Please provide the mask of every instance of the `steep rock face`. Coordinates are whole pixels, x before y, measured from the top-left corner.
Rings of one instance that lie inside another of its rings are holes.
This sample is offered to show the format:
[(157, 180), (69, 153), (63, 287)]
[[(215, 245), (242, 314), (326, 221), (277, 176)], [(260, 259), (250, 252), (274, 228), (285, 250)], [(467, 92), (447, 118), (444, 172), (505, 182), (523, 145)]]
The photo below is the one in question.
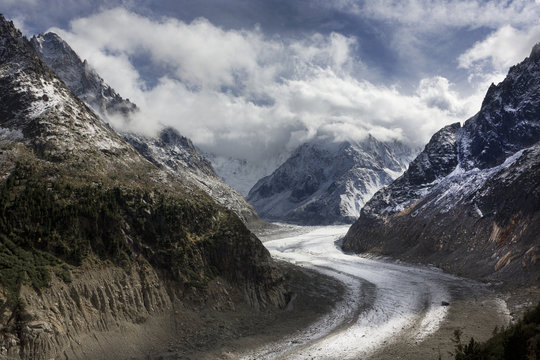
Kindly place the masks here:
[(269, 176), (262, 179), (253, 187), (249, 194), (248, 199), (255, 207), (261, 216), (268, 219), (313, 224), (351, 223), (356, 219), (362, 206), (374, 193), (404, 171), (413, 154), (411, 149), (399, 142), (383, 143), (370, 136), (366, 140), (354, 144), (349, 142), (331, 143), (319, 140), (301, 145), (288, 160)]
[(99, 114), (106, 117), (107, 114), (122, 114), (126, 116), (137, 109), (136, 106), (127, 99), (123, 99), (117, 92), (104, 82), (104, 81), (94, 69), (88, 64), (86, 60), (82, 61), (66, 42), (60, 38), (57, 34), (49, 32), (32, 37), (31, 42), (41, 58), (57, 75), (73, 93), (94, 109)]
[[(18, 332), (3, 331), (3, 344), (15, 344), (2, 348), (2, 355), (10, 359), (25, 358), (38, 360), (56, 358), (83, 359), (115, 359), (140, 358), (141, 354), (154, 354), (166, 350), (172, 344), (177, 344), (180, 337), (196, 338), (201, 326), (209, 327), (213, 324), (201, 324), (200, 308), (204, 309), (206, 315), (213, 313), (220, 315), (233, 313), (240, 307), (265, 305), (254, 294), (250, 294), (251, 304), (245, 301), (243, 291), (229, 281), (221, 279), (213, 279), (205, 289), (185, 287), (172, 282), (146, 263), (136, 262), (127, 270), (93, 259), (77, 270), (78, 274), (69, 283), (53, 277), (48, 286), (39, 293), (27, 286), (21, 287), (20, 298), (26, 307), (19, 313)], [(16, 325), (15, 320), (8, 320), (11, 314), (1, 313), (4, 330)], [(267, 295), (260, 299), (266, 301), (276, 301)], [(184, 348), (191, 348), (194, 344), (184, 344)]]
[[(156, 138), (123, 131), (122, 136), (147, 159), (162, 169), (170, 171), (180, 177), (193, 183), (212, 197), (215, 201), (233, 211), (240, 216), (243, 221), (248, 222), (258, 219), (256, 212), (250, 204), (239, 194), (222, 181), (215, 173), (209, 161), (197, 151), (191, 140), (184, 137), (171, 128), (164, 128)], [(58, 76), (70, 90), (87, 104), (99, 115), (107, 121), (110, 116), (124, 116), (124, 123), (129, 124), (129, 115), (137, 111), (137, 107), (128, 100), (124, 99), (102, 79), (96, 71), (90, 67), (86, 61), (82, 61), (66, 42), (53, 32), (32, 37), (31, 42), (41, 58)]]
[[(213, 202), (205, 193), (152, 164), (91, 112), (40, 59), (30, 43), (14, 26), (0, 15), (0, 205), (0, 293), (2, 304), (1, 322), (3, 326), (2, 352), (15, 358), (32, 359), (49, 359), (64, 353), (81, 350), (82, 339), (92, 337), (104, 329), (117, 332), (124, 327), (130, 328), (143, 321), (146, 314), (169, 310), (174, 302), (182, 301), (182, 293), (195, 292), (199, 301), (203, 301), (209, 285), (221, 279), (232, 289), (239, 292), (253, 306), (282, 306), (285, 301), (282, 276), (259, 240), (249, 232), (237, 216)], [(110, 283), (104, 286), (86, 280), (100, 275), (105, 270), (111, 273)], [(133, 317), (141, 309), (142, 318)]]
[(471, 169), (475, 167), (483, 169), (501, 164), (507, 157), (524, 148), (532, 145), (540, 139), (540, 88), (539, 84), (540, 74), (540, 42), (533, 49), (529, 57), (519, 64), (511, 67), (505, 80), (497, 85), (491, 85), (482, 104), (481, 111), (464, 124), (460, 144), (460, 164), (465, 169)]
[(491, 278), (528, 283), (538, 281), (540, 252), (538, 247), (540, 196), (539, 148), (540, 132), (540, 46), (536, 44), (530, 56), (521, 63), (511, 68), (505, 80), (496, 86), (492, 85), (488, 91), (480, 111), (461, 127), (457, 124), (448, 126), (435, 134), (424, 150), (411, 164), (408, 171), (390, 185), (377, 193), (363, 208), (359, 219), (350, 229), (342, 245), (345, 250), (386, 254), (410, 260), (436, 264), (452, 272), (477, 278)]
[(367, 202), (362, 210), (363, 216), (375, 216), (391, 214), (404, 209), (416, 201), (424, 195), (435, 185), (436, 181), (452, 172), (458, 163), (457, 140), (457, 135), (460, 129), (460, 124), (456, 123), (445, 127), (434, 134), (432, 138), (425, 148), (410, 164), (406, 172), (389, 186), (383, 188), (372, 198)]

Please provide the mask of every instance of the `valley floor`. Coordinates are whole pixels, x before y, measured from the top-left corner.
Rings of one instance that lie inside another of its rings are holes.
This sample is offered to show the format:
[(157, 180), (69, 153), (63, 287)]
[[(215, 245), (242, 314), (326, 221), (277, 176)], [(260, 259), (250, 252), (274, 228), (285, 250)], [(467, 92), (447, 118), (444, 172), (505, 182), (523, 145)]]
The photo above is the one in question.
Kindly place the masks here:
[[(260, 229), (258, 234), (273, 257), (290, 264), (287, 270), (294, 288), (293, 298), (287, 310), (280, 313), (268, 312), (250, 316), (248, 312), (239, 315), (214, 313), (209, 315), (213, 325), (208, 327), (207, 334), (198, 338), (199, 346), (189, 349), (172, 346), (168, 353), (147, 358), (180, 359), (435, 359), (450, 359), (454, 346), (452, 339), (455, 329), (461, 329), (465, 342), (472, 336), (481, 342), (491, 336), (494, 328), (507, 325), (512, 318), (506, 301), (519, 312), (527, 305), (535, 305), (539, 292), (528, 293), (516, 290), (510, 297), (494, 290), (488, 285), (446, 274), (437, 269), (400, 263), (393, 261), (343, 254), (337, 241), (347, 232), (347, 226), (307, 227), (280, 225)], [(218, 325), (219, 334), (212, 334), (216, 321), (222, 325)]]
[[(139, 357), (129, 357), (136, 360), (149, 359), (170, 360), (174, 359), (195, 360), (238, 359), (246, 349), (255, 349), (264, 344), (277, 342), (309, 326), (318, 319), (331, 311), (337, 299), (342, 299), (345, 288), (331, 278), (310, 270), (300, 268), (283, 261), (282, 266), (288, 277), (293, 299), (285, 310), (268, 309), (260, 311), (256, 311), (246, 305), (242, 307), (237, 306), (235, 310), (223, 310), (202, 307), (186, 319), (184, 329), (180, 328), (171, 329), (176, 335), (168, 337), (169, 345), (167, 351), (149, 352)], [(163, 348), (163, 344), (156, 344), (156, 348)]]

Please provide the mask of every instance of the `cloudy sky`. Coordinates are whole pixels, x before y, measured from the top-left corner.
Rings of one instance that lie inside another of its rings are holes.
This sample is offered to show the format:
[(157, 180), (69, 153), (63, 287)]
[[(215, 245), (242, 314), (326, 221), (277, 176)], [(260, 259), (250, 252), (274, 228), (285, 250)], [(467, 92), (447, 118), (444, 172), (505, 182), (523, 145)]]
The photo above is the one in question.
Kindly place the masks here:
[(465, 119), (477, 112), (489, 84), (503, 79), (509, 67), (526, 57), (535, 43), (540, 42), (540, 1), (406, 0), (402, 1), (320, 0), (93, 0), (83, 2), (72, 0), (0, 0), (0, 11), (15, 22), (27, 36), (53, 30), (66, 40), (82, 58), (86, 58), (114, 89), (137, 104), (142, 111), (135, 122), (141, 131), (152, 132), (164, 125), (174, 126), (206, 151), (258, 161), (269, 155), (292, 149), (302, 142), (317, 137), (338, 140), (358, 140), (370, 133), (382, 140), (397, 139), (421, 146), (443, 125)]

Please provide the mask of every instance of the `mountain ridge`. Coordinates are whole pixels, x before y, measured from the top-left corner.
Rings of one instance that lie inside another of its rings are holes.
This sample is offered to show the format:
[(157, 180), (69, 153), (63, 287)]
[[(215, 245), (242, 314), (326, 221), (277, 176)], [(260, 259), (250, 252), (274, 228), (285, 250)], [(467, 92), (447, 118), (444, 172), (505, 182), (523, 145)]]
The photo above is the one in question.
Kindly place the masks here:
[(120, 114), (128, 117), (130, 113), (137, 111), (137, 106), (129, 101), (129, 99), (124, 99), (102, 79), (96, 71), (90, 66), (86, 60), (82, 60), (64, 40), (54, 33), (50, 32), (34, 36), (29, 40), (38, 53), (40, 57), (58, 76), (66, 85), (71, 90), (82, 100), (90, 105), (100, 115), (106, 118), (108, 114)]
[(185, 180), (190, 181), (210, 196), (218, 203), (234, 212), (247, 224), (260, 221), (258, 215), (252, 205), (247, 202), (243, 196), (219, 178), (209, 160), (198, 152), (192, 141), (171, 128), (163, 128), (157, 137), (148, 137), (131, 133), (123, 133), (123, 138), (134, 147), (147, 159), (161, 168), (170, 171)]
[(333, 142), (326, 140), (314, 140), (298, 147), (285, 163), (268, 176), (260, 180), (249, 193), (248, 198), (262, 217), (271, 220), (288, 221), (312, 224), (350, 223), (355, 220), (361, 207), (378, 189), (387, 184), (399, 174), (404, 171), (414, 152), (406, 146), (398, 142), (382, 143), (370, 135), (361, 142)]
[(487, 92), (480, 111), (461, 126), (459, 123), (447, 126), (436, 133), (402, 176), (376, 194), (364, 207), (359, 218), (350, 229), (343, 242), (343, 249), (347, 251), (380, 253), (408, 260), (434, 264), (448, 271), (475, 278), (525, 283), (538, 282), (540, 250), (537, 246), (540, 220), (539, 170), (540, 110), (540, 67), (539, 44), (524, 61), (510, 68), (507, 77), (497, 85), (491, 85)]
[[(190, 140), (182, 136), (175, 130), (169, 127), (163, 127), (156, 136), (143, 135), (127, 130), (116, 131), (147, 159), (162, 169), (167, 170), (186, 181), (190, 181), (211, 196), (215, 201), (236, 213), (244, 222), (248, 223), (259, 219), (255, 210), (243, 197), (220, 179), (215, 172), (211, 164), (196, 148)], [(99, 75), (86, 61), (82, 61), (67, 43), (56, 34), (50, 33), (33, 36), (31, 42), (43, 61), (63, 80), (67, 87), (86, 103), (106, 122), (110, 116), (121, 116), (123, 124), (128, 127), (131, 121), (130, 117), (139, 111), (136, 105), (123, 98), (102, 79)]]

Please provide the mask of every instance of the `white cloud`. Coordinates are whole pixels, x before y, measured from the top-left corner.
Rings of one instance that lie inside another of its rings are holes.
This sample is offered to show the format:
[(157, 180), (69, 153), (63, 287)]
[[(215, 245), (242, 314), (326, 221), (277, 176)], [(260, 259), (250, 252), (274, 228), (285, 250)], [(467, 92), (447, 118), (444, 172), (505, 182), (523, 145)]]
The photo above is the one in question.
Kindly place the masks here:
[(422, 79), (420, 82), (416, 92), (422, 102), (426, 104), (427, 106), (437, 108), (443, 111), (447, 111), (458, 115), (463, 112), (463, 99), (461, 99), (457, 92), (451, 90), (449, 80), (440, 76), (435, 77)]
[[(224, 30), (201, 18), (189, 24), (169, 18), (154, 21), (117, 7), (73, 22), (69, 30), (51, 29), (62, 37), (106, 79), (121, 95), (135, 101), (142, 111), (132, 124), (138, 131), (151, 132), (164, 125), (172, 125), (206, 151), (256, 161), (285, 150), (289, 151), (303, 142), (314, 137), (329, 137), (339, 140), (358, 140), (370, 133), (381, 139), (400, 139), (417, 145), (425, 143), (433, 133), (445, 124), (464, 120), (478, 109), (479, 104), (460, 97), (446, 78), (438, 77), (422, 79), (415, 93), (404, 95), (398, 88), (379, 85), (361, 79), (368, 70), (355, 55), (356, 39), (335, 33), (327, 36), (316, 34), (300, 39), (267, 38), (258, 30)], [(144, 58), (161, 77), (154, 87), (147, 87), (135, 62), (136, 58)]]
[[(540, 7), (537, 0), (450, 0), (446, 1), (432, 0), (336, 0), (330, 5), (348, 13), (353, 13), (359, 18), (359, 22), (369, 20), (387, 24), (388, 42), (403, 62), (412, 63), (413, 71), (429, 67), (432, 54), (440, 55), (447, 51), (454, 57), (457, 46), (469, 47), (471, 41), (485, 31), (504, 31), (504, 29), (512, 29), (517, 32), (530, 33), (531, 29), (538, 26), (540, 17)], [(500, 80), (508, 67), (521, 60), (520, 56), (514, 56), (513, 61), (506, 55), (502, 71), (485, 74), (475, 73), (478, 81), (480, 77)], [(529, 47), (530, 42), (515, 44), (518, 49), (511, 49), (510, 53), (523, 54), (523, 48)], [(484, 86), (488, 80), (484, 80), (476, 86)], [(455, 58), (449, 58), (448, 63), (454, 62)]]
[(459, 66), (470, 71), (470, 80), (480, 80), (484, 86), (492, 82), (496, 83), (502, 81), (509, 67), (521, 61), (528, 56), (533, 46), (540, 41), (540, 24), (523, 30), (517, 29), (509, 25), (500, 28), (489, 35), (485, 39), (474, 44), (474, 46), (459, 56)]

